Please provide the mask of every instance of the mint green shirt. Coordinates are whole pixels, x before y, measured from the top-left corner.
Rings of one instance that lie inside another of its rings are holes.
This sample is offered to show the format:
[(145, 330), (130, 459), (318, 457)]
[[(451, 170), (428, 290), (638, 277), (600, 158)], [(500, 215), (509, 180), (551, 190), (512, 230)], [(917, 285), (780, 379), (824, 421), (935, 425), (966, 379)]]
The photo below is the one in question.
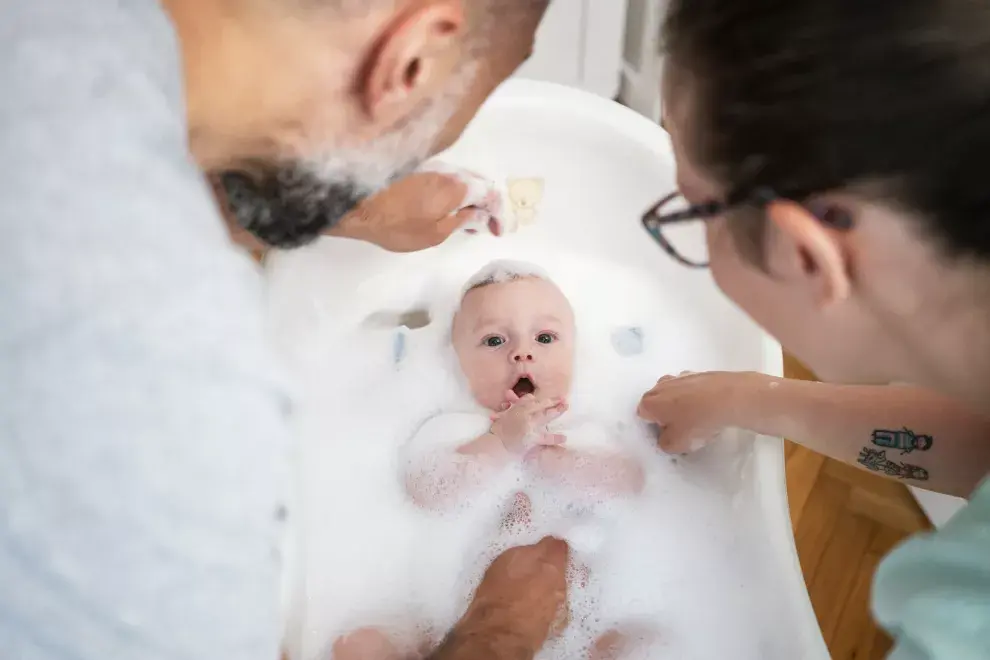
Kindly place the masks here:
[(873, 605), (876, 618), (892, 634), (896, 643), (889, 660), (990, 660), (990, 477), (979, 487), (967, 506), (936, 532), (914, 537), (896, 549), (881, 564), (874, 580)]

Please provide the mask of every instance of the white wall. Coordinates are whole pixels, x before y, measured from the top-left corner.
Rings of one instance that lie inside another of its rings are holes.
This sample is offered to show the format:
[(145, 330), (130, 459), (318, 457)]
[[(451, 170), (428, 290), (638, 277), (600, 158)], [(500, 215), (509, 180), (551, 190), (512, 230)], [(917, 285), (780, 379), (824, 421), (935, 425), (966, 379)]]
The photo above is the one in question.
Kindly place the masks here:
[(619, 93), (625, 27), (626, 5), (625, 0), (553, 0), (537, 35), (533, 56), (517, 73), (517, 77), (548, 81), (579, 88), (609, 98), (615, 98)]

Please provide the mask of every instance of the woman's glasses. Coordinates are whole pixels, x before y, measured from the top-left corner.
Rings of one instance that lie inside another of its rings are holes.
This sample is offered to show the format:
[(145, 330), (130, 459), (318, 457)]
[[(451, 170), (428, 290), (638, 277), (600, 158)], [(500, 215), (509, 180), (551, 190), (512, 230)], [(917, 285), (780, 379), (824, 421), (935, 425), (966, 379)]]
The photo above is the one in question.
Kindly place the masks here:
[(716, 202), (697, 205), (692, 205), (678, 192), (673, 192), (662, 199), (642, 216), (642, 223), (645, 229), (668, 254), (680, 263), (693, 268), (703, 268), (709, 265), (705, 224), (696, 220), (707, 220), (721, 213), (726, 209), (726, 205)]
[[(728, 202), (711, 201), (699, 204), (691, 204), (678, 192), (673, 192), (662, 199), (644, 214), (641, 221), (645, 229), (668, 254), (683, 265), (694, 268), (706, 268), (709, 262), (705, 222), (732, 209), (743, 206), (762, 208), (779, 197), (773, 190), (761, 186), (749, 194), (733, 196)], [(846, 230), (852, 227), (852, 219), (846, 212), (833, 207), (818, 208), (813, 204), (808, 208), (821, 222), (836, 229)]]

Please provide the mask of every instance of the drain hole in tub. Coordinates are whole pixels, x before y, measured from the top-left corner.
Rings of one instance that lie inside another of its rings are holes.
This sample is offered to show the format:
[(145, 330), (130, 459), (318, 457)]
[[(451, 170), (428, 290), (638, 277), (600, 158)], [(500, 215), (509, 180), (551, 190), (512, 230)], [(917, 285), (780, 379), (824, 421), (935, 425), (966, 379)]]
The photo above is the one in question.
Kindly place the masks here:
[(619, 356), (627, 357), (642, 354), (644, 347), (644, 336), (641, 327), (621, 327), (612, 332), (611, 341), (614, 350)]
[(428, 309), (413, 309), (404, 312), (384, 310), (373, 313), (366, 317), (362, 325), (367, 328), (377, 328), (381, 329), (405, 327), (410, 330), (416, 330), (427, 326), (433, 321)]
[(399, 324), (413, 330), (425, 327), (431, 323), (432, 319), (428, 310), (424, 309), (416, 309), (408, 311), (401, 315)]

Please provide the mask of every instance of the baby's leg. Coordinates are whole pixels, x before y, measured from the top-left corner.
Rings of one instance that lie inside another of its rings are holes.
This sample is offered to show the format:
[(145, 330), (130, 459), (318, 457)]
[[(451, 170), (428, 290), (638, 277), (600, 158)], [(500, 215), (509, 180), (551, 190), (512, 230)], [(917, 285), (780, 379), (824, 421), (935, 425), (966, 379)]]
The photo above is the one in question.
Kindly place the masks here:
[(418, 634), (414, 639), (403, 636), (401, 642), (396, 642), (397, 635), (390, 635), (380, 628), (366, 627), (354, 631), (338, 638), (333, 644), (329, 660), (408, 660), (425, 657), (436, 643), (427, 634)]

